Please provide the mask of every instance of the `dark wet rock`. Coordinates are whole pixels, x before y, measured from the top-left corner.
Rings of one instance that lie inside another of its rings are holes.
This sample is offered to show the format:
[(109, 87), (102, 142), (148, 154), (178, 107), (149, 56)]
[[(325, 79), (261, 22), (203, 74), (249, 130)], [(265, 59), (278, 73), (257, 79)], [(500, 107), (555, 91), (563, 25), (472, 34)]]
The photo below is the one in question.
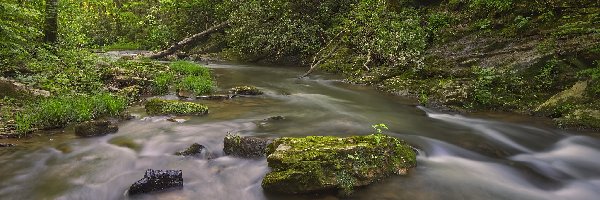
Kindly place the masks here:
[(204, 105), (196, 103), (190, 102), (184, 102), (173, 100), (163, 100), (154, 98), (150, 100), (145, 104), (145, 108), (146, 112), (150, 115), (203, 115), (208, 114), (208, 108)]
[(267, 162), (272, 171), (265, 176), (262, 182), (262, 187), (266, 191), (292, 194), (336, 191), (346, 195), (352, 193), (354, 188), (367, 185), (390, 175), (397, 174), (403, 175), (407, 173), (408, 169), (416, 166), (416, 155), (412, 148), (403, 141), (396, 138), (380, 134), (364, 136), (355, 136), (343, 138), (330, 136), (312, 136), (301, 138), (291, 138), (287, 137), (276, 139), (267, 147)]
[(195, 93), (194, 92), (181, 89), (180, 88), (177, 92), (177, 96), (181, 98), (192, 98), (196, 97)]
[(230, 92), (231, 94), (242, 95), (260, 95), (265, 94), (257, 88), (253, 86), (239, 86), (231, 89)]
[(112, 133), (116, 133), (118, 131), (118, 127), (111, 122), (106, 120), (100, 120), (98, 121), (90, 121), (79, 124), (75, 126), (75, 133), (77, 136), (84, 137), (88, 137), (101, 136)]
[(267, 145), (271, 142), (271, 139), (265, 138), (253, 137), (249, 136), (247, 137), (243, 137), (238, 135), (234, 135), (228, 134), (224, 140), (224, 151), (226, 155), (228, 155), (246, 158), (257, 158), (264, 157), (266, 153), (266, 149)]
[(271, 117), (270, 117), (266, 119), (263, 120), (265, 121), (279, 121), (287, 119), (283, 116), (273, 116)]
[(204, 146), (197, 143), (195, 143), (186, 149), (182, 151), (176, 152), (175, 155), (180, 156), (187, 156), (200, 157), (205, 149), (206, 149)]
[(128, 194), (131, 195), (142, 194), (154, 192), (162, 191), (170, 189), (183, 189), (183, 183), (182, 170), (156, 170), (148, 169), (145, 173), (144, 177), (133, 184), (129, 189)]
[(15, 145), (14, 144), (6, 143), (0, 143), (0, 148), (5, 147), (14, 147)]
[(198, 96), (195, 98), (202, 100), (228, 100), (233, 98), (237, 96), (235, 95), (206, 95), (202, 96)]

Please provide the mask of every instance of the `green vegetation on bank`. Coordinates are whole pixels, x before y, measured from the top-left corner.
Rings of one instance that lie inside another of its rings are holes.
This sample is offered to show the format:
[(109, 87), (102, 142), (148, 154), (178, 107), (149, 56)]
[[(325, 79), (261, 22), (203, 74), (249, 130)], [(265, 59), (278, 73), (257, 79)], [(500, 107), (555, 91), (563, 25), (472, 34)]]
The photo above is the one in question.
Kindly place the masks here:
[[(145, 60), (104, 61), (85, 49), (158, 49), (227, 21), (226, 27), (183, 49), (177, 57), (193, 54), (210, 54), (223, 58), (249, 62), (277, 63), (312, 66), (318, 69), (343, 74), (349, 82), (375, 85), (385, 91), (414, 97), (424, 104), (460, 110), (503, 110), (549, 116), (564, 126), (578, 126), (600, 128), (600, 117), (596, 114), (600, 109), (593, 99), (598, 97), (598, 61), (600, 53), (600, 7), (599, 1), (551, 0), (536, 1), (518, 0), (444, 0), (426, 1), (404, 0), (399, 1), (381, 0), (270, 1), (264, 0), (237, 1), (229, 0), (154, 1), (68, 0), (58, 1), (58, 41), (45, 41), (44, 33), (52, 31), (46, 20), (54, 14), (45, 9), (47, 1), (36, 0), (28, 1), (7, 0), (0, 3), (0, 33), (0, 74), (36, 89), (46, 90), (54, 96), (111, 92), (135, 99), (133, 94), (166, 94), (172, 90), (197, 95), (210, 93), (214, 84), (207, 70), (192, 63), (176, 62), (168, 66)], [(553, 104), (547, 103), (582, 81), (586, 83), (585, 92), (579, 100)], [(538, 112), (540, 105), (554, 105), (553, 112)]]

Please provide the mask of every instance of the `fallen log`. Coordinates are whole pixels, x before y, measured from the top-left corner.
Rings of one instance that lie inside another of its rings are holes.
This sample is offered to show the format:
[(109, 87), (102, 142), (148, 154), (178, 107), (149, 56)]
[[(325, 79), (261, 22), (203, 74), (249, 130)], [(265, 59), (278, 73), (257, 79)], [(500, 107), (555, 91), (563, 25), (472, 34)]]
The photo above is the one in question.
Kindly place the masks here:
[(166, 49), (150, 55), (148, 57), (153, 59), (157, 59), (162, 58), (175, 53), (177, 51), (188, 45), (197, 41), (212, 33), (217, 32), (230, 25), (229, 21), (226, 21), (219, 24), (209, 28), (202, 32), (195, 34), (180, 41), (174, 44), (168, 48)]

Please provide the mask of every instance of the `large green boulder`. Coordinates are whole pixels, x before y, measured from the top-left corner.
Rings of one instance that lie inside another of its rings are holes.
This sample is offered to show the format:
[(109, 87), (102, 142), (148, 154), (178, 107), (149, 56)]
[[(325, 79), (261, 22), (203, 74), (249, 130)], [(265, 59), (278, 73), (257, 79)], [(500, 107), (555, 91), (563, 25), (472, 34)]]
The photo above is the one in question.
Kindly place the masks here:
[(382, 134), (374, 134), (365, 136), (355, 136), (343, 138), (330, 136), (311, 136), (300, 138), (291, 138), (287, 137), (276, 139), (267, 147), (267, 156), (268, 165), (272, 171), (265, 176), (262, 182), (262, 187), (267, 191), (292, 194), (308, 193), (330, 191), (337, 191), (343, 194), (351, 194), (354, 188), (367, 185), (390, 175), (397, 174), (403, 175), (407, 173), (408, 169), (416, 166), (416, 155), (412, 148), (402, 140)]
[(175, 100), (162, 100), (157, 98), (149, 100), (145, 105), (145, 109), (148, 115), (203, 115), (208, 113), (208, 107), (204, 105), (196, 103), (190, 102), (183, 102)]

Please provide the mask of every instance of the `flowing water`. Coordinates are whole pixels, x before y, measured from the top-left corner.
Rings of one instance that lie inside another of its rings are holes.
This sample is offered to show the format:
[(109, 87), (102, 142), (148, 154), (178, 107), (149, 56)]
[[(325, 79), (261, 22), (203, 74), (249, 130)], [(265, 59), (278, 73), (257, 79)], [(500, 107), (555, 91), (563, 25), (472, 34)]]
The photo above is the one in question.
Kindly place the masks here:
[[(137, 118), (121, 123), (118, 133), (107, 136), (81, 139), (75, 137), (70, 130), (19, 141), (19, 147), (0, 149), (0, 199), (264, 199), (337, 199), (333, 196), (291, 196), (264, 193), (260, 186), (261, 179), (269, 170), (265, 159), (250, 160), (225, 156), (222, 150), (224, 137), (228, 132), (246, 135), (269, 137), (317, 135), (332, 135), (343, 136), (368, 134), (372, 132), (371, 124), (384, 123), (389, 127), (388, 134), (405, 140), (419, 148), (418, 166), (406, 176), (394, 176), (358, 190), (350, 199), (598, 199), (600, 195), (600, 139), (554, 129), (539, 119), (507, 115), (475, 115), (465, 116), (437, 112), (415, 105), (413, 101), (385, 94), (368, 87), (345, 84), (331, 77), (319, 76), (300, 80), (296, 78), (304, 69), (231, 65), (211, 65), (221, 91), (236, 85), (255, 85), (267, 92), (263, 96), (238, 98), (227, 101), (197, 101), (209, 105), (211, 114), (200, 117), (183, 117), (184, 122), (169, 122), (166, 117), (147, 117), (141, 106), (130, 109)], [(182, 169), (184, 178), (184, 189), (129, 198), (125, 192), (131, 184), (143, 177), (144, 171), (150, 169)], [(178, 157), (172, 154), (196, 142), (207, 147), (212, 159), (198, 159)], [(262, 120), (274, 116), (284, 116), (286, 120), (276, 121)]]

